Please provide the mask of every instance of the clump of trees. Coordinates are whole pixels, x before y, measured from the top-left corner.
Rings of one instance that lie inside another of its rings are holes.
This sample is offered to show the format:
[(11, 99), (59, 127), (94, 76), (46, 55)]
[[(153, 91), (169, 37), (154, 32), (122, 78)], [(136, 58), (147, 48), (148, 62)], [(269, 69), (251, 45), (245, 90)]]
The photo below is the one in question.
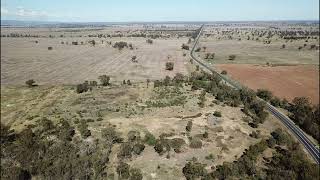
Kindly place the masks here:
[(118, 42), (114, 43), (113, 47), (115, 48), (119, 48), (117, 49), (121, 50), (126, 47), (128, 47), (128, 46), (127, 42), (119, 41), (121, 42)]
[(76, 91), (77, 93), (81, 93), (86, 92), (90, 89), (88, 83), (86, 82), (79, 84), (76, 86)]
[(174, 63), (172, 62), (166, 62), (166, 70), (172, 71), (174, 67)]
[(320, 110), (319, 105), (313, 106), (311, 104), (308, 98), (304, 97), (297, 97), (295, 98), (294, 98), (291, 105), (288, 109), (289, 110), (291, 114), (290, 118), (300, 127), (306, 132), (312, 136), (316, 139), (320, 139), (319, 128), (320, 130), (320, 119), (319, 121), (320, 114)]
[(205, 59), (214, 59), (215, 55), (215, 53), (206, 53), (205, 55)]

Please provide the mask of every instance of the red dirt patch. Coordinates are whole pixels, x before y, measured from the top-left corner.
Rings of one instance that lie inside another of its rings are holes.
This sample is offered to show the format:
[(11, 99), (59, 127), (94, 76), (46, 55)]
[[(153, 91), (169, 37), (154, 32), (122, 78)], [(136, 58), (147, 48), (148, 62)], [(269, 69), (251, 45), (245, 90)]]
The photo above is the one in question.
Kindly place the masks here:
[(245, 85), (254, 90), (263, 88), (272, 91), (274, 95), (279, 97), (288, 99), (290, 101), (295, 97), (305, 96), (309, 98), (313, 104), (319, 104), (319, 70), (317, 66), (313, 65), (282, 66), (278, 66), (274, 67), (258, 65), (238, 64), (220, 64), (215, 66), (222, 70), (226, 70), (231, 77)]

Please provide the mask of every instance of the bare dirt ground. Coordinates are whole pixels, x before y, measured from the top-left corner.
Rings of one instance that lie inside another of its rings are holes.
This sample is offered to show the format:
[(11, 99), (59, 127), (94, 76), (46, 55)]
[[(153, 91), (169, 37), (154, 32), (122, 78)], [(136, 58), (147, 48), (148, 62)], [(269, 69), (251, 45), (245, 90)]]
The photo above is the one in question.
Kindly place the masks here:
[[(104, 44), (101, 44), (101, 40), (95, 39), (97, 43), (95, 47), (89, 44), (76, 46), (71, 44), (71, 41), (85, 41), (89, 38), (56, 38), (52, 39), (46, 38), (27, 39), (23, 38), (1, 38), (1, 84), (22, 84), (29, 79), (33, 79), (40, 84), (73, 84), (82, 82), (86, 80), (97, 80), (98, 75), (106, 74), (111, 76), (112, 80), (119, 81), (126, 79), (137, 81), (149, 79), (160, 79), (167, 75), (172, 76), (179, 72), (187, 75), (186, 62), (186, 57), (183, 57), (183, 52), (180, 47), (182, 43), (188, 41), (183, 38), (178, 39), (158, 40), (154, 40), (153, 44), (147, 44), (145, 38), (120, 38), (104, 39)], [(126, 48), (120, 51), (106, 44), (106, 40), (114, 42), (121, 41), (125, 41), (133, 44), (134, 50), (130, 50)], [(165, 70), (165, 63), (169, 61), (174, 63), (174, 71), (169, 71)], [(131, 61), (131, 56), (137, 56), (137, 64)], [(60, 41), (68, 41), (70, 45), (61, 44)], [(54, 49), (50, 51), (47, 49), (50, 45)], [(34, 43), (36, 39), (40, 42), (38, 44)]]
[(272, 91), (276, 96), (290, 100), (291, 100), (295, 97), (307, 96), (310, 99), (312, 103), (317, 104), (319, 103), (319, 67), (314, 65), (308, 65), (286, 66), (275, 66), (275, 67), (259, 65), (235, 64), (218, 64), (217, 67), (222, 70), (226, 70), (232, 78), (253, 89), (258, 89), (264, 88)]

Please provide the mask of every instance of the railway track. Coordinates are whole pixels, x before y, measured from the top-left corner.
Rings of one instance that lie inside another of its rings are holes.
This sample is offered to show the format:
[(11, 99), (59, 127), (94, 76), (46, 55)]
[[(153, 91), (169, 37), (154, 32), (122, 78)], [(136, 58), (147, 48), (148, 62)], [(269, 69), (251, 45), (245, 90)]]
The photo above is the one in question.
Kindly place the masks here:
[[(294, 122), (287, 116), (282, 113), (276, 108), (267, 102), (266, 101), (267, 106), (267, 110), (283, 123), (296, 137), (299, 141), (305, 148), (307, 151), (318, 165), (320, 164), (320, 159), (319, 154), (320, 154), (319, 150), (316, 146), (305, 134), (298, 126), (296, 126)], [(196, 62), (203, 67), (203, 68), (211, 73), (219, 75), (223, 80), (231, 86), (237, 89), (239, 89), (243, 87), (241, 85), (236, 83), (230, 79), (222, 75), (213, 68), (204, 63), (194, 55), (194, 51), (197, 45), (202, 32), (204, 27), (204, 25), (202, 25), (198, 35), (197, 36), (190, 52), (190, 57)], [(265, 100), (259, 99), (263, 102)]]

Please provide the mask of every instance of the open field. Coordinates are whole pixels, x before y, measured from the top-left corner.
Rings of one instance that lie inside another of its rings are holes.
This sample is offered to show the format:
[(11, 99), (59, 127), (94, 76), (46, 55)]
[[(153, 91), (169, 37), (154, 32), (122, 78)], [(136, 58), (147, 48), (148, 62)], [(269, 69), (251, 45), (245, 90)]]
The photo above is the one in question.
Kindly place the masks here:
[[(152, 80), (162, 78), (167, 75), (172, 76), (179, 72), (187, 75), (186, 61), (186, 57), (183, 57), (183, 52), (179, 46), (188, 40), (184, 38), (163, 40), (165, 39), (156, 39), (151, 45), (146, 43), (146, 38), (120, 38), (104, 39), (104, 45), (99, 38), (94, 40), (98, 42), (94, 47), (86, 42), (90, 39), (88, 38), (81, 38), (76, 38), (15, 38), (1, 38), (1, 84), (22, 84), (29, 79), (33, 79), (40, 84), (74, 84), (82, 82), (85, 80), (95, 80), (100, 74), (107, 74), (111, 76), (113, 80), (120, 81), (127, 79), (135, 81), (143, 81), (149, 78)], [(105, 43), (112, 40), (113, 43), (119, 41), (125, 41), (132, 44), (134, 48), (132, 51), (127, 48), (120, 51)], [(173, 71), (165, 71), (165, 62), (174, 62), (174, 67)], [(85, 45), (71, 45), (71, 41), (82, 41), (86, 43)], [(137, 64), (131, 61), (132, 55), (137, 57)], [(69, 41), (69, 45), (60, 43)], [(47, 50), (49, 46), (53, 47), (53, 50)], [(40, 43), (35, 43), (36, 39)]]
[[(263, 64), (269, 63), (274, 64), (319, 64), (319, 50), (310, 50), (310, 44), (320, 44), (316, 41), (309, 43), (308, 47), (298, 50), (298, 46), (302, 46), (306, 43), (300, 40), (300, 41), (289, 43), (278, 41), (271, 44), (264, 44), (260, 42), (244, 40), (239, 41), (237, 40), (218, 40), (206, 38), (201, 38), (199, 46), (203, 47), (207, 47), (206, 52), (201, 52), (201, 57), (203, 58), (207, 52), (215, 53), (215, 57), (212, 61), (212, 63), (218, 64), (222, 63), (223, 64)], [(229, 55), (236, 55), (235, 61), (228, 60)], [(282, 44), (287, 44), (285, 49), (281, 48)]]
[[(214, 59), (208, 61), (212, 63), (219, 64), (264, 64), (268, 63), (273, 64), (319, 64), (319, 30), (317, 26), (318, 25), (304, 26), (295, 25), (289, 26), (273, 24), (273, 25), (260, 23), (262, 24), (237, 24), (228, 26), (210, 25), (206, 26), (203, 36), (200, 39), (198, 47), (206, 47), (206, 49), (202, 49), (198, 54), (204, 59), (206, 53), (215, 53)], [(236, 56), (234, 60), (229, 60), (229, 55), (234, 55)]]
[(244, 85), (250, 88), (255, 90), (260, 89), (267, 89), (273, 92), (274, 95), (281, 98), (285, 98), (290, 101), (294, 99), (292, 98), (305, 96), (310, 99), (312, 103), (317, 104), (319, 103), (319, 67), (312, 65), (281, 66), (275, 66), (275, 67), (259, 65), (233, 64), (218, 64), (217, 67), (222, 70), (226, 70), (230, 76), (232, 78), (240, 82)]

